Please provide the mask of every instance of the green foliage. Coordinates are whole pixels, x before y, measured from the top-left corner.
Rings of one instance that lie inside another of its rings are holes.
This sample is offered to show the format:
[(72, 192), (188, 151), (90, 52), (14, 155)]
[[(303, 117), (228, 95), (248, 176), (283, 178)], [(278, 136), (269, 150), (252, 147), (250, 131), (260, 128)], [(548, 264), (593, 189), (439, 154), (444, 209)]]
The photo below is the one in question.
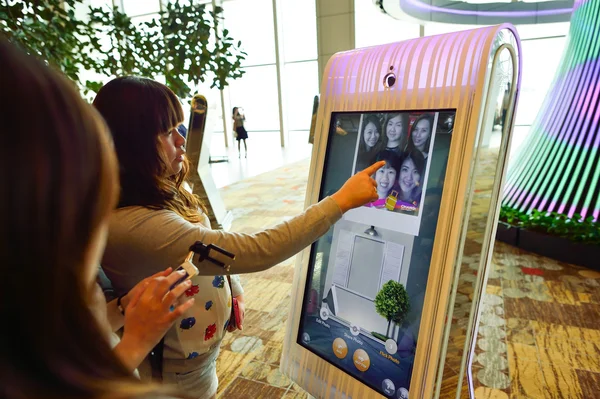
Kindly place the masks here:
[(405, 288), (402, 284), (392, 280), (390, 280), (384, 284), (380, 291), (377, 294), (375, 300), (375, 305), (377, 313), (386, 318), (388, 322), (392, 321), (401, 325), (410, 309), (409, 299)]
[(0, 0), (0, 32), (12, 42), (20, 46), (24, 51), (37, 56), (62, 71), (71, 79), (78, 82), (80, 72), (84, 69), (94, 70), (96, 66), (94, 60), (88, 55), (96, 45), (97, 39), (93, 28), (76, 17), (74, 7), (82, 0), (46, 1), (18, 1)]
[(226, 30), (220, 31), (217, 26), (222, 22), (222, 9), (218, 7), (213, 12), (203, 4), (182, 4), (178, 1), (168, 3), (156, 19), (145, 22), (135, 23), (126, 15), (117, 11), (83, 6), (83, 0), (35, 0), (20, 1), (0, 0), (0, 32), (27, 52), (35, 55), (64, 72), (67, 76), (78, 84), (83, 92), (97, 92), (102, 83), (95, 80), (83, 80), (82, 75), (85, 70), (101, 76), (136, 75), (165, 80), (167, 85), (181, 98), (189, 97), (201, 82), (210, 81), (211, 87), (224, 88), (230, 79), (242, 77), (241, 63), (247, 54), (241, 50), (241, 42), (235, 42)]
[(592, 216), (583, 219), (581, 215), (576, 214), (571, 218), (565, 215), (554, 212), (544, 212), (537, 210), (533, 210), (530, 215), (505, 205), (501, 207), (499, 220), (514, 226), (530, 230), (566, 238), (570, 240), (587, 244), (600, 245), (600, 223), (594, 221)]

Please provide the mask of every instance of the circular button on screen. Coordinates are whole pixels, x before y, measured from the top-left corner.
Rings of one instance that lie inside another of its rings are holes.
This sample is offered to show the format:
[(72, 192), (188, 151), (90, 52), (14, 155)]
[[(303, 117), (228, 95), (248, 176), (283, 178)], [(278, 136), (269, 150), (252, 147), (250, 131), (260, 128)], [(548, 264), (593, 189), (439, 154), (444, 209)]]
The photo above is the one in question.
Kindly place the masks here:
[(345, 358), (348, 352), (348, 347), (346, 343), (343, 339), (338, 337), (334, 340), (332, 345), (333, 351), (336, 357), (340, 359), (341, 359)]
[(322, 307), (319, 314), (320, 314), (320, 318), (323, 320), (327, 320), (329, 317), (329, 311), (326, 307)]
[(353, 357), (353, 361), (355, 366), (358, 370), (363, 372), (367, 370), (370, 366), (370, 359), (366, 351), (362, 349), (357, 349), (354, 353)]
[(388, 339), (385, 343), (385, 348), (388, 353), (393, 355), (397, 353), (397, 349), (398, 349), (396, 342), (392, 339)]
[(409, 397), (409, 392), (406, 388), (402, 387), (398, 389), (397, 394), (397, 398), (400, 399), (408, 399)]
[(304, 332), (302, 335), (302, 341), (305, 343), (310, 343), (310, 335), (308, 333)]
[(389, 396), (393, 395), (395, 392), (395, 386), (393, 382), (389, 379), (385, 379), (382, 383), (382, 389), (385, 394)]

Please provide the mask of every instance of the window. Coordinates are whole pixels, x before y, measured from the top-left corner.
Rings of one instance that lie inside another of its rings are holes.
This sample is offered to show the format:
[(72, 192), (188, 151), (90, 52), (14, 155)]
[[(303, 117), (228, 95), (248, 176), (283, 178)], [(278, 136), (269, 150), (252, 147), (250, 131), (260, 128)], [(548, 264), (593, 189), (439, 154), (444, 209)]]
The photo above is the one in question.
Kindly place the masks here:
[(280, 129), (279, 120), (279, 110), (277, 90), (276, 69), (275, 65), (262, 66), (246, 68), (246, 73), (242, 78), (231, 82), (229, 90), (229, 99), (230, 107), (224, 111), (230, 120), (231, 109), (235, 106), (244, 108), (246, 118), (246, 122), (245, 126), (248, 131), (277, 131)]
[(317, 59), (317, 41), (315, 1), (281, 1), (282, 9), (280, 14), (282, 19), (279, 23), (281, 25), (283, 38), (279, 38), (283, 45), (283, 58), (285, 62)]
[(555, 75), (561, 58), (566, 41), (565, 37), (543, 39), (527, 40), (522, 42), (523, 64), (523, 70), (521, 84), (521, 91), (517, 111), (515, 123), (518, 125), (531, 125), (539, 112), (540, 108)]
[(232, 37), (242, 42), (242, 47), (248, 54), (243, 64), (244, 66), (274, 64), (275, 62), (275, 52), (273, 14), (272, 4), (271, 0), (236, 0), (234, 1), (228, 1), (223, 3), (224, 26), (230, 33)]
[(287, 123), (287, 128), (289, 131), (298, 130), (309, 130), (311, 121), (314, 96), (319, 94), (318, 69), (317, 61), (306, 61), (308, 62), (289, 63), (284, 66), (285, 84), (284, 91), (286, 103)]
[(390, 16), (385, 14), (381, 11), (369, 1), (359, 0), (355, 0), (355, 47), (358, 48), (383, 44), (401, 41), (419, 37), (420, 31), (420, 25), (415, 22), (398, 20)]
[(160, 0), (122, 0), (123, 8), (125, 13), (130, 16), (135, 16), (153, 13), (156, 13), (160, 11)]

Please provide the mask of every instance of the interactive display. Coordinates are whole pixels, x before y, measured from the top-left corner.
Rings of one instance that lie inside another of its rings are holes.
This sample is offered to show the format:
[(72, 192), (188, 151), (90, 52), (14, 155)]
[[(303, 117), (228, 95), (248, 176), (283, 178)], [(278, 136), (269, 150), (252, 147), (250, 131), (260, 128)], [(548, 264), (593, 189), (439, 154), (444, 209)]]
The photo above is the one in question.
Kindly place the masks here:
[(408, 398), (418, 334), (451, 139), (455, 110), (332, 113), (320, 195), (320, 199), (336, 191), (353, 174), (382, 159), (387, 163), (373, 177), (377, 183), (378, 200), (350, 212), (324, 236), (312, 245), (298, 337), (299, 344), (389, 398)]

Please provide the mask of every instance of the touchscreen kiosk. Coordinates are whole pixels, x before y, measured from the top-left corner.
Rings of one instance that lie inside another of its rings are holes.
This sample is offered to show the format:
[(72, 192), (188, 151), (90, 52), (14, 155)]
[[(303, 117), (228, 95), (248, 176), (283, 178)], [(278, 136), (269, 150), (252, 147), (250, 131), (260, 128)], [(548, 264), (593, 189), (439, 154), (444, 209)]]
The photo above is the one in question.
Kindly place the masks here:
[[(299, 256), (294, 285), (293, 301), (282, 361), (282, 370), (314, 397), (353, 397), (423, 398), (436, 396), (447, 372), (447, 337), (455, 324), (468, 325), (462, 342), (465, 348), (457, 360), (461, 373), (454, 378), (454, 384), (466, 374), (471, 346), (470, 338), (476, 329), (480, 293), (484, 282), (499, 201), (488, 201), (482, 241), (480, 270), (467, 270), (480, 282), (469, 303), (471, 316), (466, 323), (455, 320), (454, 305), (473, 201), (478, 160), (483, 149), (486, 116), (496, 105), (493, 92), (497, 94), (499, 54), (504, 50), (515, 72), (509, 76), (514, 88), (518, 87), (518, 41), (513, 27), (504, 25), (336, 54), (329, 62), (323, 80), (307, 197), (307, 206), (337, 191), (349, 177), (377, 161), (384, 159), (387, 163), (372, 176), (377, 184), (378, 199), (362, 207), (348, 211), (332, 229)], [(511, 123), (502, 130), (499, 148), (493, 152), (494, 165), (490, 198), (497, 198), (502, 180)], [(511, 94), (511, 119), (517, 94), (514, 89)]]

